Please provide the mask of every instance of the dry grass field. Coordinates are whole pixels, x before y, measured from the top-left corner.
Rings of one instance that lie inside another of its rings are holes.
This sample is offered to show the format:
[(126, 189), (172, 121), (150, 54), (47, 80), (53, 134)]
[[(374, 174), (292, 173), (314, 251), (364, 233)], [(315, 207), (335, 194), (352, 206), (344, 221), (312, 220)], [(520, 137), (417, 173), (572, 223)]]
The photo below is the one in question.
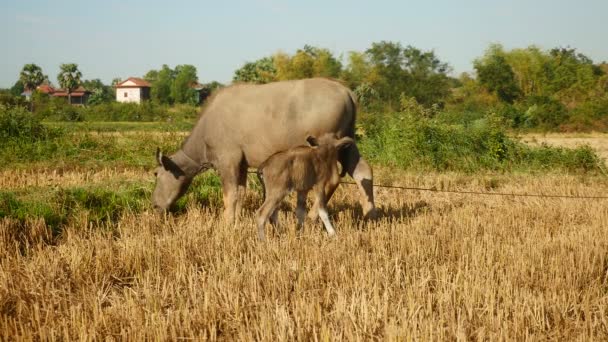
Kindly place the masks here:
[[(114, 224), (99, 228), (88, 223), (86, 210), (70, 221), (58, 236), (38, 219), (22, 223), (6, 218), (0, 221), (0, 340), (176, 340), (180, 339), (257, 340), (608, 340), (608, 200), (588, 200), (486, 196), (376, 189), (380, 218), (374, 222), (362, 222), (355, 189), (343, 184), (331, 202), (330, 212), (338, 233), (336, 240), (327, 238), (320, 225), (308, 221), (303, 234), (296, 234), (292, 197), (281, 213), (282, 231), (269, 234), (267, 243), (257, 241), (253, 213), (262, 200), (255, 190), (249, 190), (239, 225), (232, 227), (221, 222), (221, 207), (202, 208), (191, 203), (180, 215), (160, 217), (148, 211), (126, 212)], [(377, 171), (378, 182), (443, 189), (604, 196), (608, 195), (608, 182), (604, 176), (414, 174)], [(47, 192), (57, 188), (85, 185), (111, 186), (112, 182), (152, 181), (150, 172), (134, 169), (75, 170), (64, 171), (5, 171), (0, 174), (0, 188), (17, 191)]]

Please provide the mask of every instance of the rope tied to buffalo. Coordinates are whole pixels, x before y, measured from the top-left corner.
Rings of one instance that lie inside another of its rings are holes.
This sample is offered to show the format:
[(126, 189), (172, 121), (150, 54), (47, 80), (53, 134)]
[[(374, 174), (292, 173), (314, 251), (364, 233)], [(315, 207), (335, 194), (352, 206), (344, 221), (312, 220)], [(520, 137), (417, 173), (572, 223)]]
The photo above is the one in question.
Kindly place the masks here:
[[(473, 191), (457, 190), (445, 190), (433, 188), (429, 188), (393, 185), (377, 184), (372, 185), (377, 188), (383, 188), (395, 190), (416, 191), (421, 191), (441, 193), (445, 193), (469, 195), (494, 196), (526, 197), (545, 198), (577, 199), (589, 199), (604, 200), (608, 199), (608, 196), (587, 196), (575, 195), (553, 194), (540, 194), (518, 193), (494, 192)], [(353, 185), (357, 185), (355, 182), (341, 181), (340, 184)], [(247, 172), (251, 174), (255, 174), (258, 172), (252, 171)]]

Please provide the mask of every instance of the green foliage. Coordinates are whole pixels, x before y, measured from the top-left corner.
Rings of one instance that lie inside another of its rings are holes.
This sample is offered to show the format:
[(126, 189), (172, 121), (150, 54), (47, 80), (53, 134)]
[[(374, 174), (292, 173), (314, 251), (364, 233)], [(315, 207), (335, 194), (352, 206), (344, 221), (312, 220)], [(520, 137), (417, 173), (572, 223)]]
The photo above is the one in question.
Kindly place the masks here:
[(12, 95), (12, 93), (10, 92), (2, 92), (4, 93), (0, 93), (0, 105), (2, 105), (6, 107), (24, 107), (28, 105), (27, 102), (24, 97), (20, 95), (16, 96)]
[(70, 63), (66, 64), (60, 64), (60, 71), (57, 77), (59, 85), (63, 88), (67, 90), (68, 94), (69, 94), (76, 88), (81, 85), (81, 81), (82, 73), (78, 69), (78, 65), (74, 63)]
[(0, 218), (12, 218), (24, 223), (29, 219), (35, 219), (42, 218), (48, 226), (52, 228), (56, 232), (60, 226), (66, 223), (66, 218), (62, 213), (58, 212), (46, 201), (26, 201), (18, 199), (14, 193), (10, 192), (0, 191)]
[(325, 77), (336, 78), (340, 75), (342, 68), (340, 61), (334, 57), (332, 53), (327, 49), (306, 45), (301, 49), (297, 50), (293, 56), (283, 53), (277, 53), (273, 58), (273, 63), (276, 69), (276, 80), (290, 80), (317, 77)]
[[(151, 97), (152, 99), (164, 104), (169, 104), (173, 103), (173, 99), (171, 96), (171, 88), (175, 74), (174, 70), (173, 70), (166, 65), (163, 65), (161, 69), (156, 74), (156, 78), (152, 79), (151, 88)], [(151, 77), (150, 72), (145, 77)]]
[(25, 89), (33, 91), (40, 85), (44, 82), (47, 77), (42, 73), (42, 69), (37, 65), (32, 63), (33, 64), (25, 64), (20, 74), (19, 79)]
[(5, 144), (11, 141), (16, 141), (20, 142), (29, 141), (38, 141), (47, 139), (52, 133), (44, 126), (42, 124), (39, 117), (30, 112), (23, 107), (7, 107), (3, 105), (0, 105), (0, 139)]
[(40, 101), (36, 111), (37, 115), (44, 118), (48, 121), (69, 121), (73, 122), (84, 121), (93, 121), (102, 122), (115, 121), (146, 122), (162, 121), (171, 122), (190, 121), (197, 117), (198, 108), (191, 105), (179, 105), (171, 106), (157, 103), (156, 101), (146, 101), (140, 104), (132, 103), (106, 102), (97, 105), (83, 106), (72, 106), (62, 99), (56, 98), (49, 97)]
[[(438, 59), (433, 51), (424, 52), (411, 46), (403, 47), (398, 43), (383, 41), (379, 43), (374, 43), (366, 52), (366, 57), (369, 64), (369, 79), (373, 88), (377, 90), (384, 102), (392, 106), (399, 102), (402, 94), (408, 97), (415, 97), (418, 102), (426, 106), (443, 102), (448, 98), (450, 85), (450, 81), (447, 75), (449, 66)], [(367, 69), (362, 65), (362, 61), (358, 61), (358, 69)], [(350, 74), (357, 74), (358, 72), (351, 71)]]
[(505, 58), (501, 45), (492, 45), (484, 57), (475, 61), (474, 66), (478, 75), (480, 84), (486, 87), (489, 91), (496, 93), (501, 100), (507, 103), (512, 103), (519, 98), (521, 92), (516, 81), (515, 74)]
[(14, 85), (10, 88), (10, 94), (15, 97), (20, 97), (23, 92), (24, 92), (25, 88), (25, 87), (22, 81), (21, 80), (17, 80)]
[(261, 84), (268, 83), (276, 80), (276, 69), (274, 65), (273, 58), (269, 57), (265, 57), (254, 62), (248, 62), (240, 68), (235, 71), (233, 78), (233, 82), (245, 82)]
[(50, 97), (44, 94), (36, 94), (34, 97), (34, 102), (36, 103), (35, 112), (38, 116), (48, 120), (65, 121), (71, 121), (75, 122), (82, 121), (84, 118), (82, 114), (83, 107), (77, 107), (69, 104), (64, 98)]
[(151, 98), (158, 103), (163, 104), (185, 104), (198, 105), (198, 91), (194, 89), (198, 84), (197, 68), (192, 65), (178, 65), (172, 70), (168, 65), (163, 64), (160, 70), (151, 70), (146, 73), (144, 77), (151, 85)]
[(62, 189), (34, 196), (30, 195), (21, 196), (11, 192), (0, 192), (0, 218), (12, 218), (24, 222), (29, 219), (43, 218), (47, 225), (51, 227), (56, 234), (60, 232), (61, 227), (71, 221), (78, 220), (84, 217), (87, 223), (99, 226), (103, 225), (112, 224), (119, 219), (122, 214), (129, 212), (140, 212), (148, 205), (151, 192), (150, 188), (137, 184), (129, 184), (114, 190), (103, 188), (72, 188)]
[(178, 65), (175, 69), (175, 78), (171, 86), (171, 95), (173, 102), (182, 104), (187, 103), (196, 104), (198, 103), (192, 103), (196, 97), (196, 90), (192, 89), (192, 86), (198, 84), (197, 69), (191, 65)]
[(83, 117), (87, 121), (154, 121), (183, 120), (195, 116), (195, 108), (191, 107), (180, 107), (182, 110), (173, 110), (167, 105), (163, 105), (153, 101), (146, 101), (140, 104), (132, 103), (121, 103), (115, 102), (107, 103), (95, 106), (91, 106), (79, 109)]
[(100, 79), (94, 79), (92, 80), (85, 80), (82, 84), (85, 89), (91, 91), (91, 95), (89, 96), (87, 104), (90, 105), (96, 105), (113, 101), (115, 96), (114, 93), (114, 89), (110, 86), (104, 85)]
[(547, 96), (532, 96), (527, 98), (525, 103), (527, 110), (525, 113), (525, 125), (528, 127), (536, 127), (545, 130), (555, 130), (568, 119), (568, 112), (566, 108), (563, 104), (556, 100)]
[(378, 92), (368, 83), (365, 82), (360, 84), (355, 88), (354, 93), (357, 98), (359, 106), (365, 110), (373, 110), (372, 104), (376, 103), (379, 98)]
[(358, 143), (363, 154), (373, 162), (393, 167), (423, 171), (433, 170), (438, 171), (453, 171), (476, 172), (482, 170), (505, 171), (531, 171), (560, 170), (568, 172), (603, 172), (605, 167), (599, 157), (589, 147), (581, 147), (572, 150), (545, 146), (538, 148), (528, 146), (509, 137), (506, 132), (504, 119), (494, 114), (472, 121), (468, 125), (456, 124), (446, 124), (440, 120), (441, 115), (434, 113), (435, 119), (423, 106), (412, 104), (410, 100), (403, 112), (364, 117), (361, 126), (363, 136)]

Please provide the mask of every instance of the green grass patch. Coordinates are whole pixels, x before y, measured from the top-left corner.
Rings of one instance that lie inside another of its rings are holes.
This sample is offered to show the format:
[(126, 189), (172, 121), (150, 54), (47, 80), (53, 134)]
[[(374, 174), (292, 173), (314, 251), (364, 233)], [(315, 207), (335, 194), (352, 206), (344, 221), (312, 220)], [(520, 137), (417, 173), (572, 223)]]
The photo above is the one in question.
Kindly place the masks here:
[(52, 228), (54, 233), (59, 233), (64, 225), (84, 217), (87, 223), (99, 226), (113, 225), (126, 212), (135, 213), (140, 212), (149, 206), (151, 194), (151, 189), (149, 185), (136, 183), (126, 183), (113, 189), (102, 187), (81, 187), (54, 189), (35, 189), (29, 192), (12, 192), (6, 191), (0, 192), (0, 218), (11, 218), (23, 222), (29, 219), (43, 219), (48, 226)]
[(128, 132), (132, 131), (143, 132), (171, 132), (190, 131), (194, 125), (192, 121), (158, 122), (139, 122), (117, 121), (88, 121), (80, 122), (58, 121), (43, 121), (43, 124), (48, 127), (64, 129), (69, 131), (86, 132)]
[(507, 132), (500, 118), (491, 116), (475, 120), (466, 125), (458, 124), (446, 124), (438, 119), (418, 116), (413, 113), (404, 112), (374, 116), (369, 114), (362, 122), (359, 132), (363, 135), (358, 143), (363, 155), (374, 163), (396, 168), (419, 171), (456, 171), (470, 173), (486, 171), (523, 172), (555, 171), (572, 173), (589, 172), (606, 173), (605, 164), (591, 148), (586, 146), (573, 149), (546, 146), (532, 147), (508, 136)]

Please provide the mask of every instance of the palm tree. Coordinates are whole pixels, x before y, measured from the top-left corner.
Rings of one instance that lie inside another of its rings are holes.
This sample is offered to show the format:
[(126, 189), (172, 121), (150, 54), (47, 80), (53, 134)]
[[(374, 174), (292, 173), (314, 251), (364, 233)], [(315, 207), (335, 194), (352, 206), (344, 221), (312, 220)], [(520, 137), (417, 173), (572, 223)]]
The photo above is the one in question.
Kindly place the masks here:
[(81, 83), (82, 73), (78, 69), (78, 65), (73, 63), (67, 64), (60, 64), (60, 72), (57, 77), (59, 85), (67, 91), (68, 95), (68, 103), (71, 104), (71, 95), (72, 91), (78, 87)]
[(25, 90), (29, 90), (31, 92), (30, 99), (30, 110), (33, 111), (33, 96), (36, 89), (41, 84), (45, 81), (46, 77), (42, 72), (41, 68), (34, 63), (24, 65), (19, 78), (24, 87)]

